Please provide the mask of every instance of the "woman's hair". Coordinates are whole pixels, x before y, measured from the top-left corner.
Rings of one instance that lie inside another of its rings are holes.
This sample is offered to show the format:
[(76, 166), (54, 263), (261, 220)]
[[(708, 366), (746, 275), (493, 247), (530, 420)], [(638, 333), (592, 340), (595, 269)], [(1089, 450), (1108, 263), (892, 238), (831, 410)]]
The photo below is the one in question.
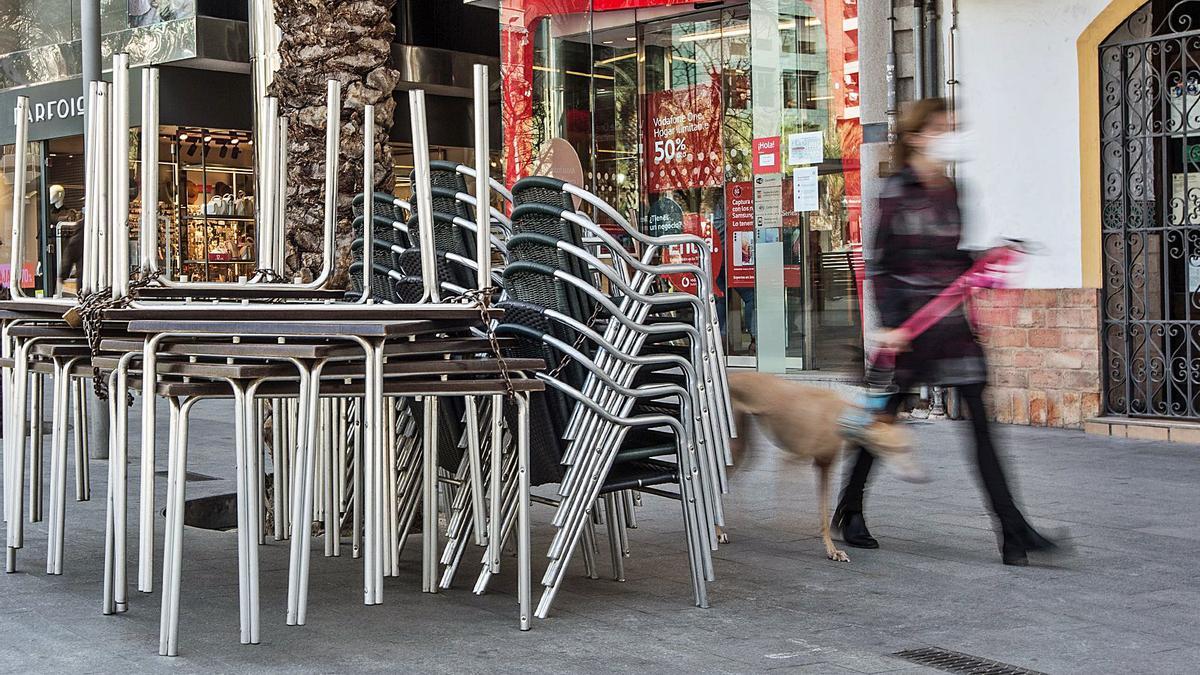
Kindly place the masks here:
[(916, 152), (911, 143), (912, 136), (920, 133), (927, 127), (934, 116), (947, 113), (948, 107), (944, 98), (928, 98), (914, 102), (901, 117), (897, 131), (897, 137), (892, 149), (892, 171), (898, 172), (908, 165), (912, 156)]

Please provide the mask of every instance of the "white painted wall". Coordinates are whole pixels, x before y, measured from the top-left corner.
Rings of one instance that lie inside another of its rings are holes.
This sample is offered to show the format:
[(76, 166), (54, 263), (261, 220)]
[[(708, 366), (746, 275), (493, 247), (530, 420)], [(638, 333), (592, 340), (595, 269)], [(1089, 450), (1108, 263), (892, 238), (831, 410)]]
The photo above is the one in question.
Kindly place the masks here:
[[(972, 161), (960, 167), (970, 242), (985, 246), (1003, 235), (1041, 242), (1045, 254), (1031, 259), (1022, 285), (1031, 288), (1077, 288), (1082, 284), (1080, 217), (1079, 91), (1076, 39), (1109, 2), (1104, 0), (959, 0), (959, 32), (957, 54), (961, 122), (972, 134)], [(943, 1), (948, 25), (950, 1)]]

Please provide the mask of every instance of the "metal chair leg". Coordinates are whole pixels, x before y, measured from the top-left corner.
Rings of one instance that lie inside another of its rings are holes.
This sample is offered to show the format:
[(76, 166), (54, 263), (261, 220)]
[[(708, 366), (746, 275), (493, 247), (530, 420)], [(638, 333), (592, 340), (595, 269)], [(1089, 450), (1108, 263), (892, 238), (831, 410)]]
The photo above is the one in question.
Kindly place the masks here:
[(86, 381), (81, 378), (76, 378), (71, 382), (72, 406), (72, 427), (74, 446), (75, 480), (76, 501), (86, 501), (90, 499), (90, 482), (86, 435), (85, 394)]
[(36, 523), (42, 521), (44, 500), (43, 491), (43, 459), (44, 437), (43, 420), (44, 396), (43, 391), (45, 375), (38, 373), (33, 376), (30, 392), (32, 410), (31, 415), (29, 499), (29, 523)]

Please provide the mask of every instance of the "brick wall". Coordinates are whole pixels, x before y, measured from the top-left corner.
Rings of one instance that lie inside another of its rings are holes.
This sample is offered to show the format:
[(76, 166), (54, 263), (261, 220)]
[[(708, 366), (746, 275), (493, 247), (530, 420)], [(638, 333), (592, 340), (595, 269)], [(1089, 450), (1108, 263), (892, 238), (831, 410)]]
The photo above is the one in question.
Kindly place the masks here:
[(991, 411), (997, 421), (1038, 426), (1080, 428), (1084, 420), (1099, 415), (1101, 390), (1098, 315), (1099, 293), (1094, 289), (1060, 289), (1042, 290), (1005, 289), (980, 291), (975, 297), (975, 306), (991, 368)]

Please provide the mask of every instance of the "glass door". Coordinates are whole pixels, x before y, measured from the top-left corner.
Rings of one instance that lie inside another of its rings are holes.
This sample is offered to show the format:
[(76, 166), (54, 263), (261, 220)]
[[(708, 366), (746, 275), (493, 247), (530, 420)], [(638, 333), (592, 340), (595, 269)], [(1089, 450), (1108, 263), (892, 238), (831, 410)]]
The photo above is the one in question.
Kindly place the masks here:
[[(641, 135), (640, 198), (642, 228), (653, 236), (684, 232), (709, 239), (713, 249), (714, 288), (718, 317), (731, 364), (754, 366), (757, 346), (756, 339), (752, 184), (749, 163), (750, 132), (749, 33), (746, 7), (686, 14), (640, 24), (638, 36), (642, 127)], [(668, 251), (672, 259), (694, 263), (695, 251)], [(679, 279), (679, 290), (694, 292), (691, 279)]]
[(779, 125), (781, 161), (784, 165), (783, 217), (786, 367), (810, 370), (857, 370), (862, 363), (861, 262), (861, 180), (859, 159), (862, 137), (858, 114), (857, 2), (850, 0), (836, 5), (798, 0), (778, 0), (778, 15), (762, 14), (767, 21), (777, 21), (781, 46), (778, 64), (782, 88)]

